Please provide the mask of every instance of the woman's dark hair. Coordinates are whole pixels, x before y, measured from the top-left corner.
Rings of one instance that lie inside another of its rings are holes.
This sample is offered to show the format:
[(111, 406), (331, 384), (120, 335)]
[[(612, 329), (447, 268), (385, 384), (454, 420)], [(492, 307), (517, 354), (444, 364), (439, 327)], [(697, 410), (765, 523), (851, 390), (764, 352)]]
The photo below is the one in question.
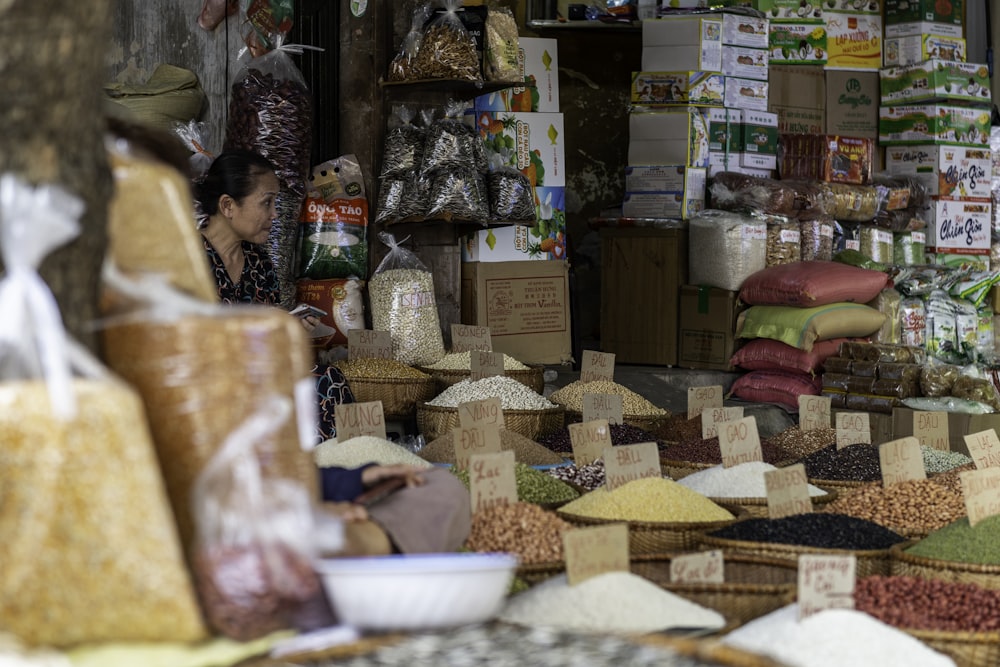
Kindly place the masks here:
[(268, 159), (252, 151), (240, 150), (230, 150), (221, 153), (215, 158), (203, 177), (193, 184), (194, 195), (201, 213), (206, 216), (217, 214), (219, 198), (223, 195), (228, 195), (237, 201), (241, 201), (253, 191), (258, 177), (263, 174), (276, 172), (275, 167)]

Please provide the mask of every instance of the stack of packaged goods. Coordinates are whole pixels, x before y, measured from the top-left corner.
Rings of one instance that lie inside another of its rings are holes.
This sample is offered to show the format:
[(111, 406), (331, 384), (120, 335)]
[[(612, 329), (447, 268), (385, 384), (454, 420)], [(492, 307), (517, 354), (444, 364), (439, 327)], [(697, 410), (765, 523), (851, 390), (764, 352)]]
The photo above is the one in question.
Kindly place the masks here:
[(566, 231), (565, 206), (566, 173), (563, 115), (560, 111), (558, 79), (558, 39), (518, 37), (518, 62), (525, 85), (487, 93), (476, 97), (473, 104), (475, 124), (489, 151), (526, 174), (531, 182), (535, 208), (533, 225), (520, 224), (481, 230), (468, 234), (462, 247), (463, 260), (469, 262), (488, 262), (557, 259), (565, 259)]
[(677, 15), (643, 21), (642, 71), (633, 72), (631, 91), (632, 110), (629, 121), (629, 142), (623, 215), (629, 217), (688, 219), (704, 207), (706, 177), (717, 171), (728, 170), (768, 176), (775, 165), (777, 145), (777, 118), (767, 111), (768, 81), (767, 18), (740, 13), (724, 12), (699, 15)]
[(988, 65), (965, 62), (961, 3), (906, 2), (887, 2), (887, 36), (892, 38), (893, 50), (885, 59), (895, 65), (880, 70), (880, 140), (886, 147), (886, 170), (892, 174), (915, 174), (933, 198), (927, 212), (928, 230), (927, 248), (936, 264), (971, 265), (988, 270), (992, 205), (988, 178), (992, 164), (989, 145), (991, 97)]

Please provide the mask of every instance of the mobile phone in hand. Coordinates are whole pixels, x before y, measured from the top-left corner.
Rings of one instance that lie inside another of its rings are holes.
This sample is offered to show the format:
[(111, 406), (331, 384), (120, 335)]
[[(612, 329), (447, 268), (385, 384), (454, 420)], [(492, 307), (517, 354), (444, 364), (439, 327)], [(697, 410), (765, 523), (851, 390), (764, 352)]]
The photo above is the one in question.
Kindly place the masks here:
[(302, 318), (313, 316), (319, 318), (328, 315), (327, 312), (319, 308), (306, 304), (300, 304), (290, 311), (289, 311), (291, 315)]

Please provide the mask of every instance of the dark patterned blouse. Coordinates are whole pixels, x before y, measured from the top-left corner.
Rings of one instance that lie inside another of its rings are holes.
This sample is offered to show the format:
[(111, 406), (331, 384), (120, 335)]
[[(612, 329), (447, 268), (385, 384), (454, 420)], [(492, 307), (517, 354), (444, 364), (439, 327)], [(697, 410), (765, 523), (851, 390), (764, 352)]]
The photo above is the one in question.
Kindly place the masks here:
[[(270, 305), (277, 305), (279, 301), (279, 283), (272, 263), (265, 250), (256, 244), (243, 241), (242, 246), (245, 257), (244, 267), (238, 284), (232, 280), (219, 254), (207, 239), (203, 236), (204, 245), (217, 286), (220, 300), (226, 304), (255, 303)], [(355, 402), (347, 380), (338, 368), (326, 365), (317, 365), (311, 370), (316, 382), (319, 419), (316, 431), (317, 443), (336, 436), (334, 413), (336, 404)]]
[(259, 303), (269, 305), (277, 305), (279, 298), (279, 283), (271, 260), (260, 246), (246, 241), (241, 242), (245, 260), (239, 283), (235, 283), (230, 276), (220, 255), (204, 235), (203, 242), (218, 289), (219, 298), (224, 303), (232, 304), (241, 303)]

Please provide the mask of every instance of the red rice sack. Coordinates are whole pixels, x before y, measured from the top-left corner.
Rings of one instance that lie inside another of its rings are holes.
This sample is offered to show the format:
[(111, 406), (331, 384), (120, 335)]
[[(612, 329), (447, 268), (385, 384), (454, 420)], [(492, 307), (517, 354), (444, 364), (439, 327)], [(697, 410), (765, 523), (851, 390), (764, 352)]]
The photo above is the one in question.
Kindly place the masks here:
[(808, 307), (819, 306), (837, 302), (867, 303), (873, 299), (888, 285), (890, 280), (887, 274), (838, 262), (814, 260), (771, 266), (750, 275), (741, 285), (739, 299), (748, 305), (782, 305)]
[(793, 410), (798, 410), (798, 399), (800, 395), (820, 395), (822, 386), (819, 377), (803, 373), (787, 371), (767, 371), (761, 370), (748, 373), (736, 379), (731, 389), (731, 395), (747, 401), (778, 404)]
[(779, 341), (763, 338), (749, 341), (736, 352), (731, 359), (731, 364), (746, 370), (785, 370), (811, 374), (821, 372), (826, 359), (837, 354), (840, 343), (850, 339), (842, 338), (816, 342), (808, 352)]

